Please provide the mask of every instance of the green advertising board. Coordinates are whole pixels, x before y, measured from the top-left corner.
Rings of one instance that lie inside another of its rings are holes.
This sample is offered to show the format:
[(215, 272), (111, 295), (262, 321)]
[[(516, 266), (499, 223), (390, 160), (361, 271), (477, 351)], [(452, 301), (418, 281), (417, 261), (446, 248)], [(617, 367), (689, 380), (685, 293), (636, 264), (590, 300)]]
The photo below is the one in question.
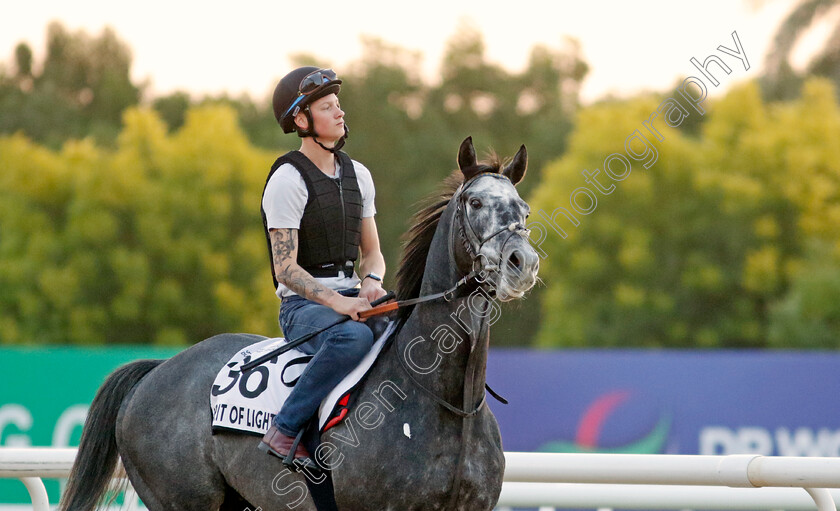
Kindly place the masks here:
[[(111, 372), (123, 364), (137, 360), (170, 358), (181, 350), (175, 349), (153, 349), (145, 347), (94, 348), (41, 347), (37, 348), (0, 348), (0, 436), (0, 447), (77, 447), (87, 410), (97, 390)], [(29, 496), (21, 481), (0, 478), (0, 504), (26, 504), (30, 502)], [(51, 503), (58, 503), (59, 481), (45, 480)]]

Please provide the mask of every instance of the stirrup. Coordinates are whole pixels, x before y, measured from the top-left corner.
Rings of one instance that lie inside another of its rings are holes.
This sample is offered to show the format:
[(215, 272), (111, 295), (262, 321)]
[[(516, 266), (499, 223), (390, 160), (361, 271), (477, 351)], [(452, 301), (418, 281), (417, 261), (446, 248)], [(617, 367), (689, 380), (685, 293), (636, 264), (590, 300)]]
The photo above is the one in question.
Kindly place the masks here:
[(301, 429), (296, 436), (288, 454), (282, 459), (282, 463), (291, 470), (296, 471), (304, 470), (321, 471), (320, 467), (309, 457), (303, 458), (295, 458), (294, 456), (298, 446), (302, 439), (305, 429)]
[(283, 464), (290, 468), (294, 468), (294, 455), (300, 442), (301, 442), (304, 430), (302, 428), (297, 434), (294, 441), (291, 446), (289, 452), (283, 460)]
[(303, 430), (301, 430), (296, 437), (288, 454), (282, 454), (270, 447), (270, 445), (264, 442), (260, 442), (257, 446), (258, 450), (264, 452), (280, 459), (283, 464), (294, 472), (298, 472), (302, 470), (307, 470), (321, 473), (322, 469), (310, 457), (302, 458), (294, 458), (294, 454), (302, 438)]

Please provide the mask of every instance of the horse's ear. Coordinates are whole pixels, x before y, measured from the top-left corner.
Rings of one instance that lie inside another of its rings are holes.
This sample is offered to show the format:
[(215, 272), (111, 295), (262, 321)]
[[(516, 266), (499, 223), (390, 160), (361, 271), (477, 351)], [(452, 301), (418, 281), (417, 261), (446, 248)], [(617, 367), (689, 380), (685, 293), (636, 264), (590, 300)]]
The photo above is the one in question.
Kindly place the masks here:
[(470, 178), (475, 173), (477, 166), (477, 160), (471, 136), (468, 136), (461, 144), (458, 155), (458, 164), (460, 169), (464, 174), (465, 180)]
[(502, 174), (510, 179), (510, 180), (515, 186), (521, 181), (525, 174), (527, 169), (527, 151), (525, 145), (522, 145), (521, 147), (514, 157), (512, 162), (503, 169)]

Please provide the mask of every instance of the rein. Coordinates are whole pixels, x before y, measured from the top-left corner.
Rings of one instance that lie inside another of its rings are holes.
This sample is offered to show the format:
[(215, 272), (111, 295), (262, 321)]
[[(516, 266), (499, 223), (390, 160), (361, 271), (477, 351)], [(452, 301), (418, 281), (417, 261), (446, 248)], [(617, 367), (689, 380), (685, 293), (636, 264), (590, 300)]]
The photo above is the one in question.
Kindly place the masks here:
[(436, 395), (436, 394), (421, 383), (412, 375), (412, 371), (406, 364), (401, 354), (396, 354), (401, 366), (414, 384), (428, 395), (434, 401), (449, 411), (458, 416), (464, 418), (471, 417), (477, 414), (486, 404), (486, 396), (483, 395), (480, 401), (473, 410), (469, 411), (463, 410), (454, 406), (445, 400)]
[(360, 318), (366, 318), (387, 313), (401, 308), (431, 301), (438, 300), (442, 298), (449, 302), (462, 294), (461, 289), (475, 282), (479, 282), (480, 271), (472, 271), (461, 279), (452, 287), (444, 291), (420, 297), (383, 304), (361, 312), (358, 314)]

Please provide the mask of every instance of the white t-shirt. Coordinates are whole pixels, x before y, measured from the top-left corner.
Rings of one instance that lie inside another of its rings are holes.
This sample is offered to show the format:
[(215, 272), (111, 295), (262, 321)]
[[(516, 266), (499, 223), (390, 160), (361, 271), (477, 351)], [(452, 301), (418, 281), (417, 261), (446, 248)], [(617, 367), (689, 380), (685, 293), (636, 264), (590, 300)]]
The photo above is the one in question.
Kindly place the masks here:
[[(277, 168), (266, 185), (262, 206), (266, 215), (268, 229), (299, 229), (308, 196), (306, 185), (298, 170), (291, 163), (286, 163)], [(374, 203), (375, 189), (370, 171), (359, 162), (352, 160), (363, 203), (362, 218), (374, 217), (376, 211)], [(355, 271), (352, 277), (339, 277), (317, 278), (320, 283), (331, 289), (345, 289), (357, 287), (361, 282)], [(276, 295), (281, 298), (297, 294), (279, 282)], [(341, 179), (341, 167), (336, 160), (336, 170), (335, 179)]]

